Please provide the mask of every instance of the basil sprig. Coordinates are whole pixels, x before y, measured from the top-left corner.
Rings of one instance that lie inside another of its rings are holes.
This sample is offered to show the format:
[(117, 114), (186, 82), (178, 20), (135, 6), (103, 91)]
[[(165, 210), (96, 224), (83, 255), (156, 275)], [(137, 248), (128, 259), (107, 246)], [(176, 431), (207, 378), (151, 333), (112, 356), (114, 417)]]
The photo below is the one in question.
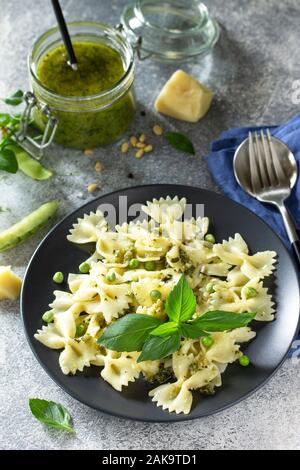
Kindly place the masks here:
[(57, 429), (66, 431), (70, 433), (76, 433), (72, 424), (72, 419), (67, 409), (62, 405), (54, 402), (36, 398), (30, 398), (29, 401), (29, 406), (32, 413), (35, 418), (44, 424), (50, 427)]
[(193, 320), (191, 320), (196, 310), (196, 298), (184, 275), (182, 275), (179, 281), (168, 296), (165, 307), (169, 322), (164, 322), (154, 317), (143, 314), (127, 314), (107, 328), (97, 342), (111, 350), (122, 352), (142, 351), (136, 362), (162, 359), (179, 350), (181, 337), (195, 339), (208, 336), (208, 332), (220, 332), (235, 329), (248, 325), (255, 317), (256, 313), (236, 313), (225, 311), (210, 311)]
[[(21, 114), (5, 113), (0, 113), (0, 133), (2, 137), (0, 140), (0, 170), (15, 174), (19, 169), (28, 176), (36, 180), (45, 180), (51, 177), (53, 173), (49, 170), (43, 167), (38, 161), (34, 159), (23, 149), (16, 144), (13, 138), (20, 128), (20, 124)], [(24, 94), (22, 90), (18, 90), (8, 97), (2, 100), (5, 104), (12, 106), (17, 106), (23, 102)]]

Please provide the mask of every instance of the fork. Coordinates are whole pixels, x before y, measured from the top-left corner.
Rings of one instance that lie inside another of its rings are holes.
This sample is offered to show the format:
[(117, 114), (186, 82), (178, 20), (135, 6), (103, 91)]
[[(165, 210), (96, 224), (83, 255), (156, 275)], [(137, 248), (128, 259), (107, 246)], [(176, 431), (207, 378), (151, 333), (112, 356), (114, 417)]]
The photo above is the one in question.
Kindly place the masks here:
[(287, 174), (285, 169), (274, 145), (269, 129), (267, 129), (265, 134), (262, 130), (259, 135), (256, 131), (255, 133), (249, 132), (249, 155), (250, 177), (253, 196), (262, 202), (271, 204), (276, 206), (281, 213), (287, 234), (292, 246), (299, 265), (300, 267), (300, 242), (294, 221), (285, 204), (285, 202), (291, 193), (290, 176)]

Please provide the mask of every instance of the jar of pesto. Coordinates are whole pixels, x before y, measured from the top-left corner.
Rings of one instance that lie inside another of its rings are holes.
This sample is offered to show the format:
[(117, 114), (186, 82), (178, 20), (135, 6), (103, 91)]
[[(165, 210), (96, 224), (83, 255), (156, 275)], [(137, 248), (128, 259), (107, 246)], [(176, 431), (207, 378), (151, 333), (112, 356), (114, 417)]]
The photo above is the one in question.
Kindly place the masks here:
[(69, 147), (81, 149), (89, 149), (109, 144), (120, 138), (130, 126), (133, 120), (135, 112), (135, 103), (133, 91), (133, 86), (135, 71), (133, 50), (130, 44), (122, 34), (114, 28), (101, 23), (80, 21), (67, 24), (69, 29), (78, 64), (78, 70), (74, 71), (67, 63), (67, 57), (58, 28), (52, 28), (37, 39), (29, 56), (30, 85), (39, 106), (34, 108), (33, 113), (34, 122), (41, 131), (45, 131), (47, 123), (47, 117), (43, 111), (46, 105), (58, 122), (54, 139), (56, 143)]

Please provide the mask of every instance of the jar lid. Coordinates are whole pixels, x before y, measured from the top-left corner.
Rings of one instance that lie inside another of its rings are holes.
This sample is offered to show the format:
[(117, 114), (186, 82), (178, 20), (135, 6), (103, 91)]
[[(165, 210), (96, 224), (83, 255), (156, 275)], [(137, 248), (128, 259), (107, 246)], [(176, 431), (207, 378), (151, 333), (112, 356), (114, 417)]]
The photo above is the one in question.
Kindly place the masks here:
[(218, 40), (220, 32), (218, 24), (211, 16), (206, 6), (201, 2), (197, 0), (137, 0), (132, 4), (128, 5), (124, 10), (121, 19), (122, 24), (128, 39), (131, 43), (133, 47), (138, 47), (142, 58), (146, 58), (150, 56), (165, 61), (182, 60), (209, 53)]

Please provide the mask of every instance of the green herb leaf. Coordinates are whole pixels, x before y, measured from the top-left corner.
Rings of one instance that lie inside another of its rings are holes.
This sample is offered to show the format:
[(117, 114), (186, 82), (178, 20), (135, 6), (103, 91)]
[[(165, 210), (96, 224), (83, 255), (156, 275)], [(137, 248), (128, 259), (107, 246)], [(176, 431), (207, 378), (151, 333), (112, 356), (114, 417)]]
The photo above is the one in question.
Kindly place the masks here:
[(0, 148), (0, 170), (2, 170), (11, 173), (16, 173), (18, 169), (18, 165), (17, 160), (13, 151), (6, 148), (2, 148), (1, 150)]
[(210, 332), (219, 332), (238, 328), (246, 326), (256, 317), (256, 313), (236, 313), (224, 311), (211, 311), (206, 313), (202, 316), (196, 320), (194, 320), (191, 324), (205, 331)]
[(4, 100), (5, 103), (12, 106), (16, 106), (22, 103), (24, 94), (22, 90), (17, 90), (17, 91), (5, 99)]
[(9, 114), (5, 113), (0, 113), (0, 127), (4, 127), (8, 125), (11, 121), (11, 116)]
[(201, 328), (196, 325), (192, 323), (184, 323), (180, 325), (179, 331), (180, 335), (186, 338), (196, 339), (201, 337), (208, 336), (210, 336), (208, 334), (204, 332)]
[(143, 314), (128, 314), (123, 317), (111, 325), (107, 327), (102, 336), (98, 339), (98, 343), (114, 351), (123, 352), (141, 351), (146, 340), (149, 334), (163, 323), (158, 318)]
[(167, 357), (178, 349), (180, 345), (180, 336), (178, 330), (170, 335), (158, 336), (149, 337), (146, 341), (144, 345), (141, 353), (137, 360), (138, 364), (140, 362), (151, 360), (153, 361)]
[(72, 423), (72, 419), (69, 413), (65, 407), (52, 401), (49, 401), (36, 398), (31, 398), (33, 399), (29, 399), (29, 406), (32, 413), (36, 419), (50, 427), (61, 430), (64, 430), (71, 433), (75, 433)]
[(168, 322), (161, 325), (153, 331), (150, 334), (150, 335), (157, 336), (169, 335), (178, 330), (178, 324), (174, 322)]
[(189, 139), (188, 137), (180, 133), (174, 132), (169, 132), (164, 135), (172, 147), (185, 153), (195, 155), (195, 149), (193, 144)]
[(196, 299), (194, 294), (192, 290), (189, 286), (187, 280), (183, 274), (178, 282), (169, 295), (167, 299), (165, 308), (169, 318), (173, 321), (178, 323), (188, 321), (192, 317), (195, 312), (196, 308)]

